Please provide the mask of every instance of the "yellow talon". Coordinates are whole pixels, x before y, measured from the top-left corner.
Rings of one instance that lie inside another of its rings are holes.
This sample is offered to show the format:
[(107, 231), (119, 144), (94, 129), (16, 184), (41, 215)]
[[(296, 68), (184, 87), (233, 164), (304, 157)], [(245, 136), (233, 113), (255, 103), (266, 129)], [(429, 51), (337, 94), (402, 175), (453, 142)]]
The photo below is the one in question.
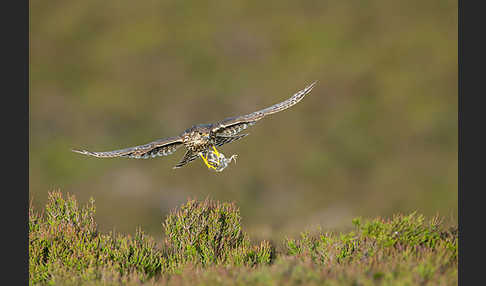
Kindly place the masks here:
[(206, 164), (208, 168), (211, 168), (216, 170), (216, 167), (215, 167), (208, 163), (207, 159), (201, 154), (200, 155), (200, 156), (203, 160), (205, 164)]

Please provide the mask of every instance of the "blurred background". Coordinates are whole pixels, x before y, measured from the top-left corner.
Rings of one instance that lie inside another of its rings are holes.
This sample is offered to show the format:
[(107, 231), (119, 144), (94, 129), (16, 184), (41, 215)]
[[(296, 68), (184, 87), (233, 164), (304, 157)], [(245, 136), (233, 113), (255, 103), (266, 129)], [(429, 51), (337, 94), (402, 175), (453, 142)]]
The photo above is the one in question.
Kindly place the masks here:
[[(236, 202), (240, 209), (244, 226), (252, 239), (278, 239), (320, 226), (327, 230), (351, 228), (352, 217), (390, 216), (395, 213), (417, 211), (428, 216), (439, 214), (453, 221), (457, 220), (458, 147), (457, 106), (458, 75), (457, 42), (457, 1), (442, 0), (420, 1), (152, 1), (86, 1), (32, 0), (30, 6), (30, 140), (29, 154), (30, 197), (37, 208), (44, 207), (48, 190), (74, 194), (83, 205), (93, 196), (97, 207), (97, 221), (101, 231), (113, 230), (133, 234), (138, 226), (155, 237), (162, 237), (162, 223), (168, 212), (191, 198)], [(177, 135), (194, 124), (215, 122), (227, 117), (253, 112), (286, 99), (315, 80), (319, 82), (305, 99), (290, 109), (267, 117), (247, 131), (252, 135), (219, 149), (227, 156), (238, 154), (238, 161), (220, 173), (209, 171), (200, 159), (179, 170), (171, 169), (185, 153), (181, 148), (171, 156), (147, 160), (93, 158), (70, 152), (71, 148), (106, 151), (144, 144), (157, 139)]]

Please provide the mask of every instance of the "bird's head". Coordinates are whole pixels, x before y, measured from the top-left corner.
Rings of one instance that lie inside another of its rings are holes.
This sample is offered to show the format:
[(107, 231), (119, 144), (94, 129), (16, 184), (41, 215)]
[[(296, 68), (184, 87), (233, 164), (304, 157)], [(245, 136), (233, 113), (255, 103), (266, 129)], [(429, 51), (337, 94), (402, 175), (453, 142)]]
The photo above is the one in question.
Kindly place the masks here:
[(209, 134), (210, 136), (209, 132), (201, 131), (200, 130), (199, 135), (204, 138), (209, 138)]
[(197, 131), (200, 137), (205, 138), (205, 139), (209, 138), (211, 129), (210, 130), (211, 126), (210, 124), (198, 124), (200, 125), (196, 125), (195, 128)]

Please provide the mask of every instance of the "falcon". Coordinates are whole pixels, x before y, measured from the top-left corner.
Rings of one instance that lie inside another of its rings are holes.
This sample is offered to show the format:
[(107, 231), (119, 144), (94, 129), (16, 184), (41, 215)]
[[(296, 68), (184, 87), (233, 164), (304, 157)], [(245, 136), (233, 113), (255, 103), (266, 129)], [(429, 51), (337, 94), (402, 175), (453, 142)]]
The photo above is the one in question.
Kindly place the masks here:
[[(71, 150), (75, 152), (100, 158), (126, 157), (129, 158), (141, 159), (154, 158), (160, 156), (166, 156), (175, 152), (178, 148), (184, 146), (187, 150), (183, 157), (173, 168), (180, 168), (200, 157), (209, 169), (218, 170), (219, 160), (216, 162), (208, 162), (208, 155), (218, 158), (226, 158), (215, 148), (236, 141), (248, 135), (249, 134), (240, 134), (240, 132), (253, 125), (266, 116), (275, 113), (282, 111), (300, 102), (313, 88), (317, 81), (314, 82), (296, 93), (288, 99), (261, 110), (245, 115), (229, 117), (219, 122), (210, 124), (201, 124), (195, 125), (187, 129), (178, 136), (161, 139), (142, 145), (112, 151), (100, 152), (93, 152), (85, 150)], [(228, 163), (223, 159), (222, 163), (224, 168)]]

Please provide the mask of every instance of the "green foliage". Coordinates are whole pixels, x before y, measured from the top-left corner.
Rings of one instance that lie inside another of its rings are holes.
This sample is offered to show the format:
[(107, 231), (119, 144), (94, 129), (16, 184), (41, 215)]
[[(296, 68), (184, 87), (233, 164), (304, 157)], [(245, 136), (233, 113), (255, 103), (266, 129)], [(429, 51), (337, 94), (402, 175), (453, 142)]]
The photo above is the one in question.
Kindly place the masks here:
[(208, 265), (221, 263), (225, 264), (248, 265), (252, 265), (270, 262), (270, 246), (266, 241), (257, 247), (250, 247), (250, 241), (247, 234), (244, 233), (241, 228), (241, 219), (238, 208), (233, 204), (227, 203), (220, 203), (207, 199), (202, 202), (190, 200), (178, 210), (170, 214), (163, 225), (167, 239), (167, 245), (172, 252), (171, 255), (179, 262), (185, 262), (200, 263), (203, 265)]
[(418, 215), (414, 212), (409, 215), (395, 215), (391, 221), (386, 222), (381, 219), (376, 219), (367, 223), (360, 227), (363, 236), (375, 239), (377, 242), (386, 246), (394, 246), (398, 244), (403, 245), (408, 245), (412, 246), (421, 245), (426, 246), (433, 249), (440, 238), (439, 226), (440, 222), (438, 217), (432, 219), (429, 223), (425, 224), (425, 219), (423, 215)]
[(79, 208), (74, 196), (68, 195), (65, 200), (60, 192), (51, 192), (44, 213), (39, 215), (31, 206), (29, 210), (29, 261), (30, 281), (34, 284), (38, 282), (55, 282), (59, 277), (73, 282), (77, 279), (92, 280), (101, 278), (100, 271), (109, 264), (113, 275), (124, 275), (133, 272), (137, 272), (142, 280), (152, 277), (160, 272), (164, 260), (152, 239), (146, 237), (142, 231), (138, 229), (134, 238), (117, 234), (99, 234), (94, 218), (95, 210), (93, 198), (87, 206)]
[(177, 212), (168, 216), (164, 225), (168, 242), (159, 246), (139, 228), (133, 237), (114, 233), (104, 234), (99, 233), (94, 219), (95, 209), (93, 198), (86, 206), (79, 207), (74, 197), (68, 194), (66, 199), (58, 192), (51, 192), (45, 210), (41, 215), (31, 205), (29, 209), (29, 277), (32, 284), (57, 282), (77, 284), (81, 281), (97, 281), (106, 277), (118, 277), (115, 279), (146, 281), (159, 276), (164, 273), (175, 273), (187, 264), (206, 266), (221, 263), (226, 264), (252, 266), (270, 263), (272, 248), (268, 242), (263, 242), (257, 246), (251, 246), (249, 238), (241, 229), (239, 211), (233, 204), (220, 203), (207, 200), (203, 202), (190, 201)]
[[(453, 228), (446, 230), (441, 228), (441, 221), (437, 216), (426, 222), (424, 216), (413, 213), (406, 215), (395, 215), (390, 221), (379, 218), (362, 222), (362, 218), (356, 218), (351, 221), (357, 227), (357, 233), (351, 232), (344, 234), (322, 233), (312, 236), (308, 233), (301, 233), (301, 240), (287, 239), (286, 244), (286, 254), (308, 262), (326, 267), (335, 267), (339, 266), (355, 268), (357, 264), (365, 274), (363, 278), (372, 284), (372, 280), (394, 282), (401, 281), (405, 283), (419, 284), (430, 282), (433, 286), (439, 283), (444, 276), (457, 281), (457, 229)], [(352, 275), (351, 271), (344, 275)]]
[(217, 202), (208, 199), (202, 202), (191, 200), (172, 212), (164, 221), (165, 241), (158, 243), (138, 228), (133, 237), (112, 232), (105, 234), (99, 233), (94, 219), (95, 211), (94, 200), (80, 207), (74, 197), (69, 195), (65, 199), (60, 192), (49, 193), (48, 202), (42, 214), (29, 207), (29, 279), (31, 285), (148, 285), (219, 285), (224, 284), (251, 285), (377, 285), (457, 285), (457, 228), (444, 229), (438, 216), (426, 221), (424, 217), (415, 213), (394, 216), (388, 220), (381, 219), (365, 220), (357, 218), (352, 221), (357, 230), (346, 233), (321, 232), (317, 233), (303, 232), (299, 239), (286, 239), (284, 252), (278, 252), (266, 241), (252, 245), (247, 234), (242, 230), (239, 210), (234, 204)]

